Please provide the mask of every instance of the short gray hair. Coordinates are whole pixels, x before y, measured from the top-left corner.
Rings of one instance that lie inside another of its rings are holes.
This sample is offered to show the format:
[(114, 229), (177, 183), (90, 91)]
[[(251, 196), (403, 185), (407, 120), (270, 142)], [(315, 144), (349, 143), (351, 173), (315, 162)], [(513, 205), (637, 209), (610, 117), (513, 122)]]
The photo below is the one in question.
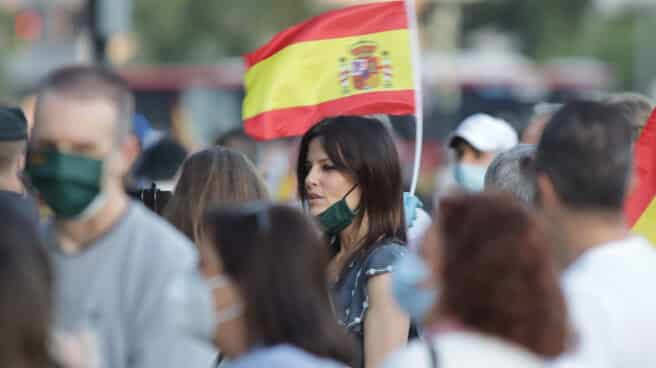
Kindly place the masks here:
[(37, 116), (44, 96), (49, 93), (62, 94), (71, 97), (84, 99), (89, 98), (103, 98), (112, 102), (115, 106), (117, 113), (117, 124), (115, 134), (116, 142), (120, 141), (129, 135), (131, 131), (135, 100), (127, 82), (115, 73), (103, 67), (80, 65), (73, 65), (58, 69), (49, 74), (41, 84), (36, 104)]
[(642, 130), (650, 116), (654, 108), (654, 103), (646, 96), (638, 93), (628, 92), (619, 92), (621, 93), (610, 94), (604, 102), (622, 109), (623, 111), (631, 121), (633, 140), (637, 140)]
[(525, 168), (528, 162), (533, 160), (536, 149), (535, 145), (529, 144), (519, 144), (513, 148), (498, 155), (492, 162), (488, 168), (485, 177), (485, 189), (491, 189), (509, 192), (522, 201), (527, 204), (532, 205), (535, 193), (535, 189), (534, 184), (529, 172)]

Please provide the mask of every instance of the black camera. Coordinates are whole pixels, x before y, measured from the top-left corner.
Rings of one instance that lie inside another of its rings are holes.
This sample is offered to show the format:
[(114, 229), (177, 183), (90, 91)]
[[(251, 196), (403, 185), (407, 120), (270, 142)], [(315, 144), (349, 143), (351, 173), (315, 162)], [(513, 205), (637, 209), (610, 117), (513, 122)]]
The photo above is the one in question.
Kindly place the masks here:
[(148, 208), (157, 214), (162, 215), (165, 208), (172, 195), (171, 191), (162, 190), (158, 189), (155, 183), (152, 183), (150, 189), (144, 189), (128, 190), (128, 194), (133, 198), (140, 201)]

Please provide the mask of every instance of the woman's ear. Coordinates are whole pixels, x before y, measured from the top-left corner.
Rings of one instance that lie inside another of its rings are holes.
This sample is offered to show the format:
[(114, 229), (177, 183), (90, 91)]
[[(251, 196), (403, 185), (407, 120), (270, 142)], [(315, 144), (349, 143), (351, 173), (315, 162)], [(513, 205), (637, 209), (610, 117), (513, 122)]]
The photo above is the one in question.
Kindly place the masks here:
[(561, 203), (560, 199), (550, 178), (545, 174), (537, 174), (536, 181), (536, 196), (539, 200), (538, 206), (544, 210), (559, 208)]

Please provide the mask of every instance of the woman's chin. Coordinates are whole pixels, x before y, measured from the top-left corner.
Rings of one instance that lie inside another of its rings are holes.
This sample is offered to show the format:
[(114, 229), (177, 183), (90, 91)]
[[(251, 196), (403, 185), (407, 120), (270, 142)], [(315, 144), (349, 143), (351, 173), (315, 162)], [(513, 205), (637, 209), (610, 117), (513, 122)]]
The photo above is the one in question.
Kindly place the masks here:
[(313, 206), (309, 206), (308, 210), (309, 210), (310, 215), (314, 216), (314, 217), (318, 216), (323, 212), (325, 211), (325, 208), (317, 205)]

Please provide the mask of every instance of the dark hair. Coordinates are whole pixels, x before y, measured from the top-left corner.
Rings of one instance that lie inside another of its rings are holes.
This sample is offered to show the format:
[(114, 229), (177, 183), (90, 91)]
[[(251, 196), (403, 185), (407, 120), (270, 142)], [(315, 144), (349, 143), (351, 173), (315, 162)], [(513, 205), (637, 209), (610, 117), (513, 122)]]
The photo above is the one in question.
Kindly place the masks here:
[(607, 104), (595, 102), (578, 101), (567, 104), (555, 114), (546, 126), (536, 152), (535, 168), (538, 173), (544, 173), (550, 178), (559, 197), (569, 207), (579, 209), (598, 209), (616, 211), (622, 210), (632, 163), (631, 121), (621, 109)]
[(475, 147), (470, 143), (466, 140), (461, 137), (456, 137), (450, 142), (449, 147), (455, 151), (457, 156), (459, 159), (463, 157), (465, 147), (469, 147), (474, 153), (477, 158), (483, 157), (483, 152)]
[(144, 150), (135, 169), (135, 175), (140, 178), (146, 178), (153, 181), (173, 179), (187, 156), (187, 152), (186, 148), (173, 138), (169, 137), (165, 137), (155, 143), (151, 146)]
[(252, 138), (246, 134), (243, 128), (236, 128), (226, 132), (217, 138), (215, 142), (216, 145), (232, 149), (242, 153), (253, 162), (257, 162), (257, 142)]
[(173, 195), (167, 205), (164, 217), (170, 221), (175, 227), (195, 242), (199, 241), (199, 236), (204, 233), (202, 217), (206, 210), (215, 205), (270, 199), (265, 185), (253, 165), (243, 154), (222, 147), (214, 147), (196, 153), (187, 158), (183, 164), (181, 174)]
[(116, 139), (122, 139), (129, 135), (134, 112), (134, 98), (126, 81), (110, 70), (102, 67), (82, 65), (74, 65), (61, 68), (48, 75), (41, 85), (36, 105), (36, 115), (38, 115), (43, 98), (50, 93), (61, 94), (80, 99), (99, 98), (106, 98), (116, 106), (117, 114)]
[(368, 222), (368, 228), (364, 241), (364, 247), (372, 247), (382, 238), (395, 238), (405, 243), (406, 237), (405, 222), (403, 210), (403, 196), (402, 177), (398, 153), (391, 136), (383, 124), (377, 120), (354, 116), (346, 116), (326, 119), (308, 131), (302, 138), (297, 166), (297, 185), (299, 198), (304, 204), (307, 200), (307, 193), (305, 182), (308, 172), (306, 162), (310, 143), (315, 139), (319, 139), (328, 157), (337, 169), (353, 177), (362, 192), (360, 204), (361, 209), (355, 223), (359, 225), (366, 213)]
[(0, 366), (8, 367), (39, 368), (53, 365), (49, 353), (49, 331), (51, 320), (51, 301), (52, 280), (43, 244), (35, 225), (16, 208), (5, 202), (0, 202), (0, 211), (3, 215), (3, 220), (0, 225), (0, 283), (0, 331)]
[(569, 333), (565, 302), (560, 288), (557, 270), (541, 228), (534, 217), (508, 194), (488, 193), (476, 195), (462, 195), (446, 198), (441, 201), (438, 219), (443, 255), (441, 274), (442, 296), (440, 300), (440, 310), (449, 316), (454, 316), (468, 327), (514, 342), (541, 356), (556, 357), (565, 350)]
[(328, 282), (326, 272), (328, 259), (319, 229), (298, 210), (281, 205), (270, 205), (260, 202), (248, 204), (240, 208), (213, 209), (205, 218), (209, 233), (224, 267), (225, 273), (236, 282), (245, 299), (248, 340), (250, 345), (261, 344), (267, 346), (290, 344), (318, 356), (338, 360), (350, 366), (353, 361), (353, 345), (343, 330), (337, 323), (332, 312), (327, 286)]

